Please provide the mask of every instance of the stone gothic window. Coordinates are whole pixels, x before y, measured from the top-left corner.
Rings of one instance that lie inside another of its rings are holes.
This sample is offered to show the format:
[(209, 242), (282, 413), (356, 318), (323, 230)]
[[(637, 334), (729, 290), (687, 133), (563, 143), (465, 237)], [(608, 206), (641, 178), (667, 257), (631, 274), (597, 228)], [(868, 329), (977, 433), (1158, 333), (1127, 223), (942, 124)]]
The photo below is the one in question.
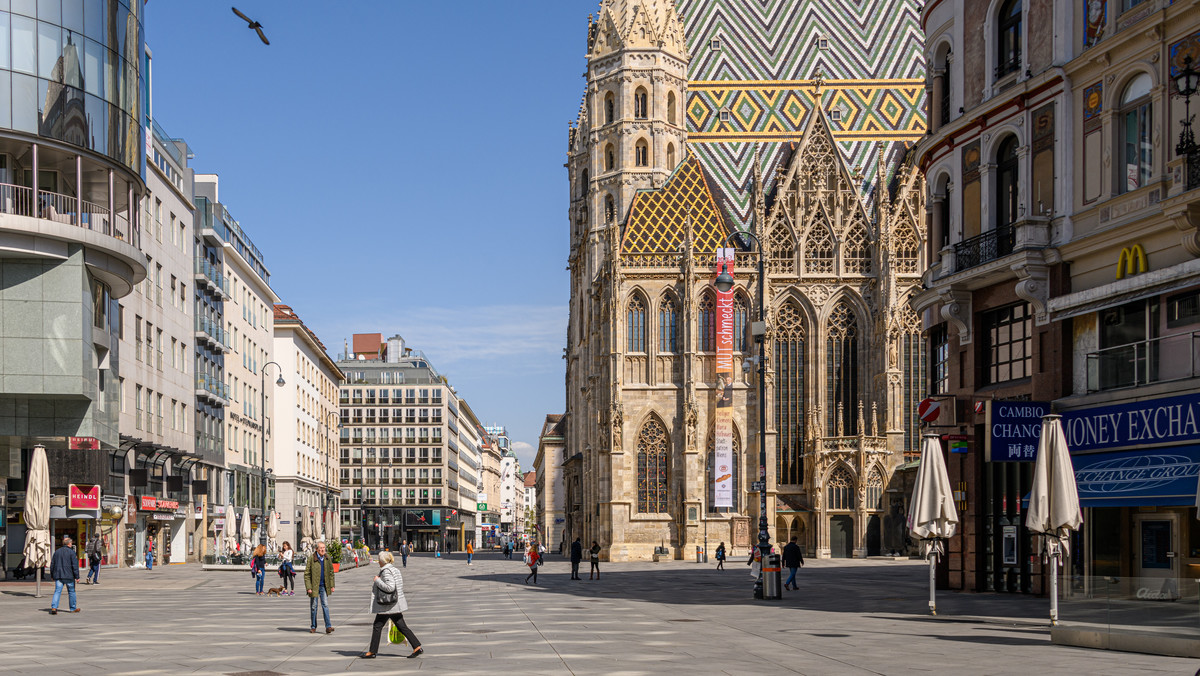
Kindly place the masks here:
[(615, 152), (612, 144), (608, 144), (605, 149), (605, 171), (611, 171), (615, 169)]
[(634, 97), (634, 117), (638, 119), (646, 119), (648, 116), (648, 96), (645, 89), (639, 87), (636, 91)]
[(613, 198), (611, 195), (607, 195), (605, 199), (605, 219), (609, 224), (615, 220), (615, 203)]
[(669, 296), (664, 296), (659, 305), (659, 337), (658, 352), (663, 353), (673, 353), (678, 352), (678, 309), (674, 300)]
[(749, 352), (747, 332), (747, 321), (749, 314), (749, 303), (747, 299), (744, 295), (739, 294), (735, 296), (734, 305), (734, 350), (740, 352)]
[(795, 248), (794, 239), (789, 229), (780, 222), (772, 230), (768, 238), (769, 268), (771, 272), (786, 274), (795, 274)]
[(608, 92), (605, 96), (604, 107), (604, 124), (610, 124), (614, 121), (615, 115), (615, 98), (612, 92)]
[(668, 170), (672, 170), (676, 167), (675, 154), (675, 147), (673, 143), (668, 145), (667, 150), (667, 160), (666, 167)]
[(627, 307), (627, 319), (626, 323), (627, 335), (626, 352), (646, 352), (646, 325), (645, 320), (646, 310), (645, 305), (640, 296), (636, 294), (631, 297)]
[(637, 503), (638, 513), (667, 513), (667, 466), (670, 441), (664, 424), (653, 418), (645, 423), (638, 435), (636, 443), (637, 453), (637, 476), (638, 482)]
[(845, 300), (840, 300), (828, 320), (826, 353), (827, 361), (827, 389), (826, 404), (827, 434), (831, 436), (853, 436), (858, 434), (857, 406), (858, 402), (858, 331), (856, 315)]
[(644, 167), (649, 166), (649, 147), (647, 142), (643, 139), (637, 142), (635, 146), (635, 165), (639, 167)]
[(781, 484), (801, 484), (804, 478), (804, 465), (803, 460), (806, 425), (805, 374), (805, 344), (806, 334), (804, 316), (798, 306), (788, 301), (777, 312), (774, 352), (775, 356), (775, 400), (776, 428), (778, 432), (777, 471), (776, 481)]
[(715, 335), (715, 300), (711, 293), (705, 292), (701, 298), (698, 309), (698, 348), (700, 352), (715, 352), (716, 348)]
[[(919, 243), (916, 232), (911, 223), (905, 221), (898, 229), (895, 234), (895, 270), (900, 273), (918, 273), (918, 265)], [(948, 227), (943, 220), (943, 228)]]
[(854, 509), (853, 496), (853, 477), (847, 468), (839, 464), (830, 474), (826, 482), (827, 504), (827, 510), (850, 510)]
[(833, 274), (834, 262), (834, 246), (832, 234), (826, 218), (822, 212), (814, 221), (810, 227), (807, 235), (802, 253), (805, 272), (811, 274)]
[(870, 470), (866, 484), (866, 502), (865, 509), (869, 511), (883, 511), (883, 506), (882, 501), (884, 482), (878, 468), (875, 467)]
[(910, 308), (905, 314), (912, 315), (912, 322), (905, 322), (909, 326), (900, 340), (900, 351), (902, 383), (901, 424), (905, 430), (904, 451), (909, 454), (918, 454), (920, 450), (920, 435), (921, 421), (917, 412), (919, 403), (922, 399), (926, 388), (924, 376), (927, 372), (926, 343), (921, 337), (918, 320)]
[(842, 249), (843, 266), (844, 272), (854, 274), (870, 274), (872, 270), (872, 264), (869, 238), (862, 213), (856, 213), (852, 218), (851, 223), (846, 232)]
[(676, 96), (673, 91), (668, 93), (667, 104), (667, 120), (668, 124), (675, 125), (676, 123)]
[(739, 511), (741, 490), (740, 483), (740, 473), (742, 461), (742, 449), (739, 430), (734, 425), (733, 434), (733, 459), (731, 471), (734, 488), (733, 493), (733, 508), (715, 508), (715, 480), (720, 477), (715, 472), (715, 436), (710, 436), (708, 440), (707, 469), (707, 496), (706, 503), (708, 513), (724, 513), (735, 512)]

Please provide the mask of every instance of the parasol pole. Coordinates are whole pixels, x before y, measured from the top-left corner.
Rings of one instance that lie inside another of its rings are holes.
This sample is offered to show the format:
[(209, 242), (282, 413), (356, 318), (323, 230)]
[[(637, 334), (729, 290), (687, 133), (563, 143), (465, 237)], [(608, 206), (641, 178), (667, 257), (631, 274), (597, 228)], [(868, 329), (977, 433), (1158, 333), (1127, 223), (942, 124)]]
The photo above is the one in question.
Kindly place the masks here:
[(936, 539), (930, 542), (929, 569), (929, 607), (932, 615), (937, 615), (936, 598), (936, 572), (937, 558)]
[(1052, 547), (1050, 555), (1050, 615), (1051, 625), (1054, 626), (1058, 624), (1058, 586), (1057, 573), (1058, 565), (1059, 549), (1056, 542)]

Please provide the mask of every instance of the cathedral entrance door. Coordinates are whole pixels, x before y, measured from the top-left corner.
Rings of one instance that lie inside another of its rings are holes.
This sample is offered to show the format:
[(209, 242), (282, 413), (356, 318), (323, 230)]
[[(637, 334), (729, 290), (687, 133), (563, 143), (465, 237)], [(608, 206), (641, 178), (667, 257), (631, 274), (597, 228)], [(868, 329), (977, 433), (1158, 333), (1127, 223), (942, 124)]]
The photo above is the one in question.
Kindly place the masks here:
[(882, 552), (882, 539), (881, 520), (879, 516), (873, 514), (868, 517), (866, 533), (867, 545), (867, 556), (880, 556)]
[(851, 558), (853, 543), (853, 517), (849, 515), (832, 515), (830, 519), (830, 554), (832, 558)]

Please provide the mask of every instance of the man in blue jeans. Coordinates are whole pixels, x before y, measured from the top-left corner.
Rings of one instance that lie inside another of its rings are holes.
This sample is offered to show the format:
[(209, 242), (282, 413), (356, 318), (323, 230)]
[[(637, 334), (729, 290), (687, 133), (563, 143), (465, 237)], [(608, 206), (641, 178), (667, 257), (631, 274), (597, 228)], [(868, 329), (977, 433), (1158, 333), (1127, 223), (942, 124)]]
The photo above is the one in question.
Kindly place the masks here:
[(63, 536), (62, 545), (54, 554), (51, 563), (51, 576), (55, 583), (55, 589), (52, 600), (51, 614), (57, 615), (63, 587), (67, 586), (70, 608), (70, 612), (75, 613), (79, 612), (76, 602), (76, 593), (75, 588), (79, 575), (79, 566), (77, 554), (72, 546), (73, 542), (70, 536)]
[(790, 574), (785, 583), (785, 589), (799, 590), (795, 581), (798, 568), (802, 566), (804, 562), (802, 552), (797, 543), (797, 536), (792, 536), (789, 544), (784, 547), (782, 553), (783, 565), (790, 570)]
[(327, 550), (325, 542), (319, 542), (316, 547), (316, 554), (307, 561), (304, 576), (306, 590), (310, 600), (311, 621), (310, 628), (310, 633), (316, 633), (317, 621), (317, 607), (319, 602), (323, 612), (323, 617), (327, 634), (333, 632), (327, 602), (327, 596), (335, 591), (333, 563), (326, 554)]

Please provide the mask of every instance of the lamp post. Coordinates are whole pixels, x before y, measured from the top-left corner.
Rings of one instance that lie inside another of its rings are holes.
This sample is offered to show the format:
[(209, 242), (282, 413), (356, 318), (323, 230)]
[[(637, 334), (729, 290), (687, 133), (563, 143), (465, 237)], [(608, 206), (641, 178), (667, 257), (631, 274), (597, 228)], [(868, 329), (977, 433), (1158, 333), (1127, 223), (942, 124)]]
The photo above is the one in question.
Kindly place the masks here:
[[(757, 320), (752, 326), (752, 332), (758, 345), (758, 406), (759, 472), (758, 491), (760, 497), (759, 546), (761, 557), (760, 573), (754, 584), (754, 598), (763, 600), (765, 579), (763, 571), (770, 551), (770, 537), (768, 529), (766, 487), (765, 388), (765, 355), (764, 258), (760, 241), (749, 231), (730, 233), (726, 243), (732, 244), (735, 237), (743, 237), (751, 240), (759, 254), (757, 263), (758, 311)], [(734, 280), (727, 270), (727, 265), (722, 263), (722, 269), (715, 282), (716, 288), (724, 294), (733, 288)]]
[(1190, 98), (1200, 86), (1200, 72), (1193, 65), (1193, 60), (1190, 55), (1184, 57), (1182, 66), (1172, 75), (1178, 92), (1185, 100), (1185, 117), (1181, 122), (1182, 126), (1179, 141), (1176, 147), (1177, 156), (1184, 156), (1185, 189), (1189, 190), (1200, 184), (1200, 157), (1197, 157), (1197, 147), (1192, 127), (1192, 117), (1190, 113)]
[[(265, 546), (267, 543), (267, 470), (265, 465), (267, 425), (265, 386), (265, 375), (268, 366), (275, 365), (281, 372), (282, 368), (277, 362), (272, 361), (264, 364), (260, 372), (260, 416), (262, 423), (262, 427), (260, 436), (261, 442), (260, 469), (261, 477), (261, 508), (259, 538), (259, 544)], [(282, 387), (286, 383), (280, 372), (275, 385)]]

